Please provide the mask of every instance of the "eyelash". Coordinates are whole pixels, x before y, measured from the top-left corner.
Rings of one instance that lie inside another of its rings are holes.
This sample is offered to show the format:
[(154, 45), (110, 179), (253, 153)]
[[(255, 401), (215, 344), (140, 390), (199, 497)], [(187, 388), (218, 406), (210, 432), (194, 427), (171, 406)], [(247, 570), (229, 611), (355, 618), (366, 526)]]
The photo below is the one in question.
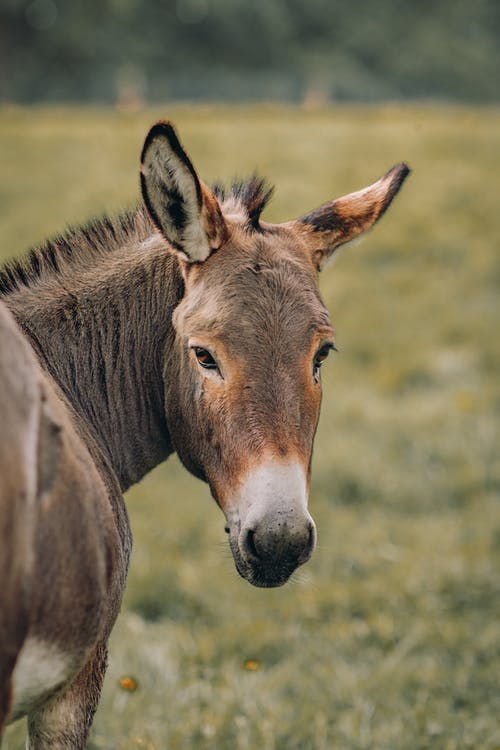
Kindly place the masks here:
[(211, 353), (207, 350), (202, 347), (194, 346), (192, 348), (199, 365), (205, 369), (214, 370), (219, 370), (218, 365), (215, 359)]

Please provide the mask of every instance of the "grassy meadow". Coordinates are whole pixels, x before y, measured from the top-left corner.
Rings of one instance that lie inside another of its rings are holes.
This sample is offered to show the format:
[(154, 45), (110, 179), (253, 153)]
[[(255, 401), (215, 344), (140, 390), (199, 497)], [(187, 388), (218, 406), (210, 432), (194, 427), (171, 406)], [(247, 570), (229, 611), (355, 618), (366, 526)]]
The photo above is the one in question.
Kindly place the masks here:
[[(112, 637), (109, 670), (88, 750), (489, 750), (500, 748), (500, 339), (500, 206), (500, 110), (450, 107), (345, 107), (311, 111), (264, 106), (250, 108), (178, 107), (128, 114), (102, 109), (0, 109), (1, 186), (0, 197), (1, 255), (7, 259), (70, 224), (126, 207), (138, 200), (138, 156), (147, 127), (158, 117), (171, 117), (202, 176), (208, 181), (258, 170), (278, 186), (265, 218), (278, 221), (298, 216), (329, 198), (366, 186), (399, 160), (407, 160), (414, 171), (383, 220), (363, 242), (345, 249), (323, 275), (320, 285), (335, 325), (340, 352), (323, 369), (324, 398), (315, 451), (310, 507), (318, 526), (318, 548), (312, 560), (281, 590), (257, 590), (236, 576), (223, 533), (223, 518), (206, 489), (171, 458), (127, 494), (135, 545), (123, 610)], [(24, 746), (24, 722), (7, 730), (4, 747), (17, 750)]]

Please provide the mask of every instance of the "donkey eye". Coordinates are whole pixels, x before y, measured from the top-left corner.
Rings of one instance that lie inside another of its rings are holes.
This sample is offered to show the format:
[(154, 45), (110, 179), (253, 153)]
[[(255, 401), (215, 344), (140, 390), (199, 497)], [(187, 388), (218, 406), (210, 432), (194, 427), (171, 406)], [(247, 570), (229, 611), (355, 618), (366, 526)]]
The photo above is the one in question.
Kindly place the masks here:
[(319, 369), (328, 356), (331, 350), (337, 350), (334, 344), (329, 342), (329, 343), (323, 345), (318, 351), (315, 356), (313, 363), (315, 373), (317, 373)]
[(201, 347), (192, 347), (198, 362), (203, 368), (208, 369), (218, 369), (218, 365), (214, 358), (209, 351)]

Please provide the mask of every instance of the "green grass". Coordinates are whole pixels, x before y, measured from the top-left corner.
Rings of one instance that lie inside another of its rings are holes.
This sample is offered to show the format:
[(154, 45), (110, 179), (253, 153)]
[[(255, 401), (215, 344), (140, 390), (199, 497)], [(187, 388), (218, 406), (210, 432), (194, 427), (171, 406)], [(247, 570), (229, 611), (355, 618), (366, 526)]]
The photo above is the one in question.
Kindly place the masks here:
[[(322, 277), (322, 290), (336, 328), (340, 352), (324, 369), (324, 403), (316, 444), (310, 507), (319, 529), (319, 546), (311, 562), (284, 589), (266, 591), (254, 589), (237, 577), (225, 545), (222, 516), (205, 488), (171, 459), (127, 494), (135, 544), (124, 608), (112, 637), (110, 667), (88, 748), (95, 750), (209, 750), (494, 750), (500, 746), (500, 454), (499, 236), (500, 111), (491, 109), (386, 107), (339, 108), (310, 112), (285, 108), (178, 108), (127, 115), (92, 109), (4, 109), (0, 114), (3, 171), (0, 198), (3, 256), (11, 256), (65, 226), (137, 201), (137, 162), (143, 136), (155, 117), (172, 117), (201, 174), (208, 180), (260, 170), (278, 185), (267, 219), (287, 220), (332, 197), (367, 185), (398, 160), (406, 159), (415, 171), (387, 215), (363, 244), (345, 250)], [(7, 731), (5, 748), (21, 749), (25, 728), (22, 723)], [(139, 681), (135, 693), (121, 690), (118, 679), (128, 674)], [(258, 670), (244, 669), (247, 659), (256, 660)]]

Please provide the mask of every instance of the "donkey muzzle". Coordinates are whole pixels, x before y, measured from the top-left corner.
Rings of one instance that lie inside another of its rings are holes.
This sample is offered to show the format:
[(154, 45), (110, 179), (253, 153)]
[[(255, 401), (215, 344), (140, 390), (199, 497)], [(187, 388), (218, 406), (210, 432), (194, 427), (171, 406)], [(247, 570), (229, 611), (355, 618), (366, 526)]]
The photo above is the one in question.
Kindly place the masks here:
[(266, 587), (281, 585), (286, 582), (295, 569), (310, 558), (316, 542), (316, 531), (314, 522), (307, 509), (307, 489), (304, 471), (298, 462), (287, 464), (268, 462), (249, 472), (235, 496), (231, 514), (236, 523), (232, 524), (230, 535), (230, 543), (237, 570), (243, 577), (254, 585)]
[(238, 540), (239, 549), (243, 559), (250, 564), (263, 564), (276, 567), (292, 564), (296, 567), (306, 562), (310, 557), (314, 548), (316, 535), (315, 525), (308, 513), (306, 517), (298, 519), (291, 515), (286, 517), (279, 513), (277, 516), (270, 515), (259, 522), (243, 528), (240, 533)]

